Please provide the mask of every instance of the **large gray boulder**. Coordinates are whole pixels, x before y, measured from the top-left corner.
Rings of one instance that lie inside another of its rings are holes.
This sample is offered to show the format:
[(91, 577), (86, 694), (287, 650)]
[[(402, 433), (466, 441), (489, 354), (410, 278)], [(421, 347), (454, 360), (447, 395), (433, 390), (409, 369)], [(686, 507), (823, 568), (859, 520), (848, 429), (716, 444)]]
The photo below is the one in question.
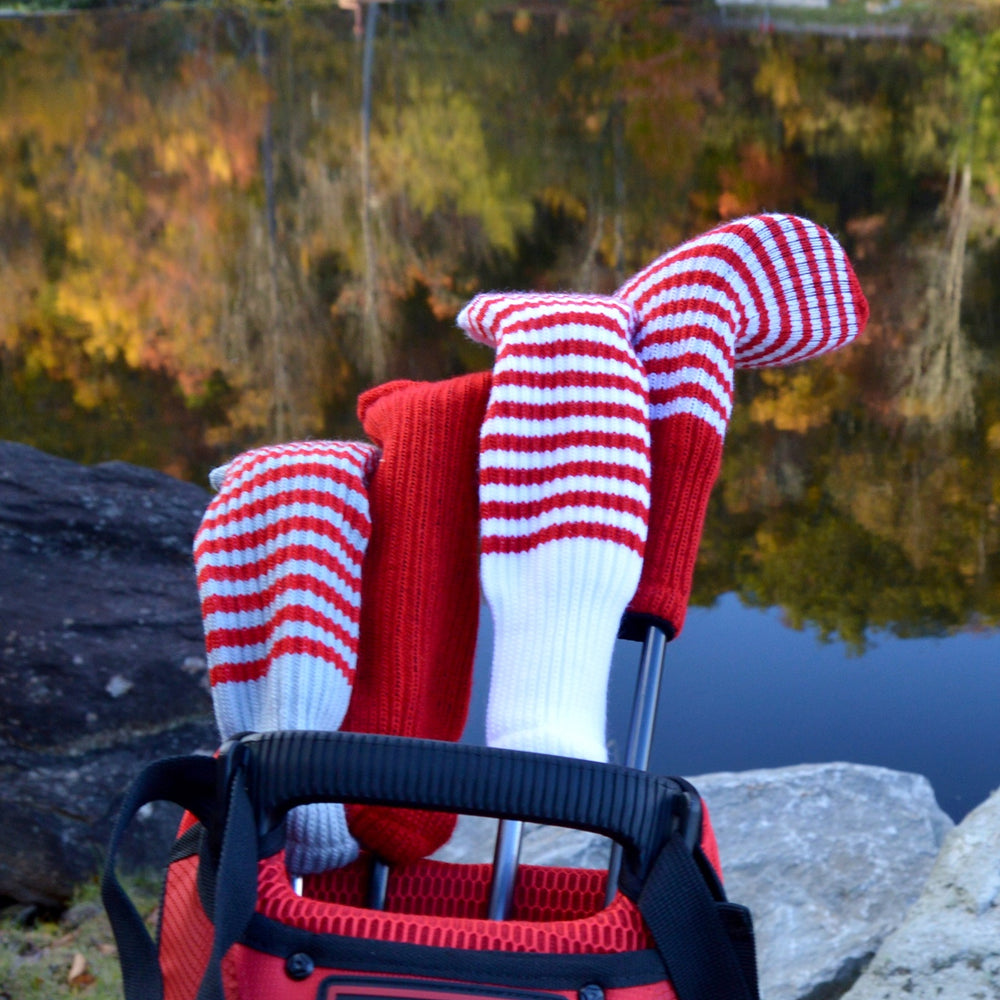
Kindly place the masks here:
[[(700, 776), (692, 780), (707, 802), (719, 843), (728, 897), (751, 908), (757, 935), (762, 1000), (822, 1000), (839, 996), (850, 986), (917, 897), (952, 821), (939, 809), (928, 781), (920, 776), (873, 767), (838, 763)], [(601, 837), (557, 828), (528, 826), (520, 859), (526, 863), (606, 867), (609, 845)], [(494, 833), (492, 821), (462, 817), (455, 836), (438, 856), (450, 860), (489, 860)]]
[[(211, 747), (216, 743), (191, 549), (193, 536), (209, 498), (208, 492), (154, 471), (116, 462), (86, 467), (16, 444), (0, 441), (0, 814), (0, 898), (54, 906), (67, 899), (75, 884), (98, 870), (121, 792), (144, 762), (173, 753)], [(177, 816), (164, 806), (145, 811), (145, 836), (131, 838), (125, 863), (161, 862)]]
[(863, 976), (848, 993), (845, 1000), (996, 1000), (1000, 997), (1000, 791), (996, 792), (984, 803), (974, 810), (949, 834), (921, 894), (897, 930), (886, 939)]
[(728, 893), (751, 908), (757, 930), (762, 996), (767, 1000), (822, 1000), (839, 996), (855, 979), (918, 896), (952, 822), (938, 806), (929, 782), (921, 776), (868, 766), (836, 763), (707, 776), (693, 780), (709, 804), (719, 843)]

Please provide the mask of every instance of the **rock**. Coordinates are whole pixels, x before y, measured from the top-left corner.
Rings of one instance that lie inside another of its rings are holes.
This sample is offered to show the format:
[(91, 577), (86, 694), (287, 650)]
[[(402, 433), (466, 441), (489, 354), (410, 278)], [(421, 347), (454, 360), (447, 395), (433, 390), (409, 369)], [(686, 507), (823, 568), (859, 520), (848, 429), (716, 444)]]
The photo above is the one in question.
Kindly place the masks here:
[(875, 767), (838, 763), (705, 776), (693, 780), (708, 804), (718, 839), (728, 894), (751, 908), (756, 928), (762, 996), (772, 1000), (822, 1000), (840, 995), (856, 978), (920, 892), (952, 821), (938, 806), (929, 782), (924, 777)]
[(950, 832), (920, 896), (897, 930), (885, 940), (867, 970), (846, 996), (846, 1000), (996, 1000), (1000, 997), (1000, 791), (996, 792)]
[[(208, 492), (157, 472), (117, 462), (85, 467), (18, 444), (0, 442), (0, 789), (0, 897), (51, 907), (68, 898), (75, 884), (98, 870), (120, 794), (145, 761), (216, 744), (191, 548), (193, 536), (209, 498)], [(133, 839), (124, 863), (138, 863), (155, 855), (161, 862), (170, 840), (162, 836), (176, 819), (157, 806), (144, 828), (157, 836)]]
[[(854, 980), (917, 897), (951, 822), (938, 806), (927, 780), (919, 776), (872, 767), (837, 763), (704, 776), (692, 779), (708, 804), (719, 843), (728, 895), (751, 908), (757, 933), (761, 994), (767, 1000), (818, 1000), (839, 996)], [(528, 825), (521, 857), (523, 862), (604, 868), (607, 864), (608, 842), (587, 833)], [(462, 817), (454, 838), (438, 855), (447, 860), (491, 860), (493, 821)]]

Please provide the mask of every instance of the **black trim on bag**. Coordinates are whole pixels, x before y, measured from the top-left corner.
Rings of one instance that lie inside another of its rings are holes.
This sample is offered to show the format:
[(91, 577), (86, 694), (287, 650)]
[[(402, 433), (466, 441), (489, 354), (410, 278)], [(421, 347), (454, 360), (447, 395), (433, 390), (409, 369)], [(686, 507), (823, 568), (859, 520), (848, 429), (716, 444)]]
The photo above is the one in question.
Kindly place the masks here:
[[(443, 995), (451, 997), (456, 995), (481, 997), (485, 1000), (554, 1000), (548, 992), (512, 989), (502, 986), (482, 986), (478, 984), (449, 980), (438, 980), (377, 976), (349, 976), (333, 975), (326, 977), (320, 982), (316, 1000), (329, 1000), (331, 990), (337, 990), (334, 996), (343, 1000), (377, 1000), (378, 995), (368, 991), (376, 990), (395, 998), (401, 994), (411, 993), (424, 1000)], [(361, 990), (361, 994), (351, 994), (349, 990)]]
[(168, 855), (168, 864), (183, 860), (198, 853), (204, 832), (204, 828), (200, 822), (196, 822), (175, 840)]
[(255, 912), (241, 942), (253, 950), (283, 958), (301, 952), (308, 954), (319, 967), (371, 973), (374, 967), (380, 972), (399, 974), (441, 976), (477, 984), (503, 983), (510, 987), (563, 991), (575, 990), (591, 982), (607, 989), (649, 985), (669, 979), (657, 951), (650, 949), (621, 953), (589, 955), (571, 955), (445, 948), (326, 934), (320, 935), (287, 926)]

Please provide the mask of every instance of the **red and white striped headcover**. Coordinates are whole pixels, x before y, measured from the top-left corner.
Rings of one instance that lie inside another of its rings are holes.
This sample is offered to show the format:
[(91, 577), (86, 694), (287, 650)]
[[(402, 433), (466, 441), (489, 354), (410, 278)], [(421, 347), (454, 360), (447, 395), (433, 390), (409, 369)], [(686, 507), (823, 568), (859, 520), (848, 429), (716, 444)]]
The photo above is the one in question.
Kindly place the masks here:
[(227, 466), (220, 491), (209, 505), (195, 540), (195, 557), (213, 696), (223, 739), (238, 731), (309, 727), (336, 729), (342, 720), (353, 681), (359, 624), (361, 563), (370, 533), (367, 496), (363, 487), (375, 464), (378, 451), (368, 444), (331, 442), (304, 442), (257, 449), (239, 456)]
[(835, 350), (854, 340), (867, 321), (867, 304), (843, 249), (824, 228), (796, 216), (771, 214), (747, 218), (719, 227), (658, 258), (622, 286), (615, 294), (631, 304), (638, 315), (634, 347), (649, 375), (652, 421), (685, 411), (704, 420), (724, 437), (733, 406), (733, 368), (757, 368), (791, 364)]
[(627, 304), (592, 295), (482, 294), (461, 312), (458, 322), (473, 339), (497, 347), (491, 396), (480, 438), (480, 514), (483, 553), (524, 551), (558, 538), (597, 538), (616, 542), (642, 554), (648, 520), (649, 458), (646, 379), (628, 344), (633, 314)]

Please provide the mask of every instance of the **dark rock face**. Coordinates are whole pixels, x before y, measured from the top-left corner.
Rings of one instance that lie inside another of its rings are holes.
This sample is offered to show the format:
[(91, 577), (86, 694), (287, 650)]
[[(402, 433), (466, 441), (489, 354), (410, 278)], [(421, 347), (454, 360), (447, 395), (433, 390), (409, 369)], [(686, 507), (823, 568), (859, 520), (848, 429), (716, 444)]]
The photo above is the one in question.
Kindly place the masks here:
[[(209, 498), (208, 492), (154, 471), (116, 462), (86, 468), (21, 445), (0, 441), (0, 816), (0, 897), (49, 905), (66, 899), (75, 883), (99, 869), (111, 823), (125, 786), (146, 761), (173, 753), (213, 748), (215, 740), (191, 547), (193, 536)], [(161, 861), (177, 818), (164, 807), (154, 808), (143, 827), (151, 836), (134, 838), (125, 862)]]

